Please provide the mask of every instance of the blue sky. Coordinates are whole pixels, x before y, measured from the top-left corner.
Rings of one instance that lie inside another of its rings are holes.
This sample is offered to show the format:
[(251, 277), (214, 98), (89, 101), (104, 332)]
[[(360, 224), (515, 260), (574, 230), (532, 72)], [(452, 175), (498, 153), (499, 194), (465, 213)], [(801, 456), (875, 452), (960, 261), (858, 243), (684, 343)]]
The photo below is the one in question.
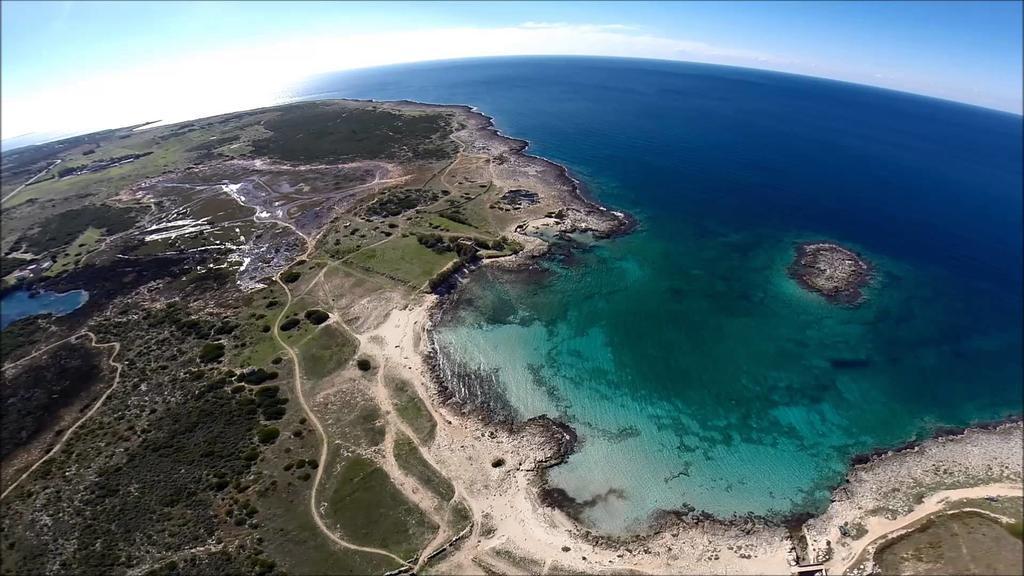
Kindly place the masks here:
[(591, 54), (679, 59), (773, 69), (883, 86), (1022, 113), (1022, 3), (1008, 2), (757, 2), (550, 3), (530, 2), (462, 3), (364, 3), (10, 2), (2, 2), (2, 73), (3, 137), (38, 131), (105, 127), (101, 122), (120, 123), (215, 112), (270, 103), (280, 96), (285, 85), (304, 75), (333, 70), (426, 59), (508, 54)]

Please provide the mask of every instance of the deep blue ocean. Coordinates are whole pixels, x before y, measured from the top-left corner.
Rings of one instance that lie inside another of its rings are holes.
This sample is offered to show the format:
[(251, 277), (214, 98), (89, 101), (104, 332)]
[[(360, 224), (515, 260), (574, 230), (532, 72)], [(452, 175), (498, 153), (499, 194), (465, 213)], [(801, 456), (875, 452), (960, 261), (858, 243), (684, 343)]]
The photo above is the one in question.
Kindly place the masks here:
[[(584, 520), (610, 531), (638, 530), (653, 511), (689, 505), (717, 514), (780, 514), (822, 510), (854, 454), (919, 438), (944, 425), (963, 425), (1022, 412), (1022, 117), (871, 87), (762, 71), (688, 63), (620, 59), (543, 57), (469, 60), (389, 67), (321, 76), (294, 93), (303, 98), (348, 97), (470, 104), (491, 116), (504, 133), (531, 141), (530, 152), (564, 164), (596, 200), (638, 217), (640, 227), (629, 236), (605, 241), (569, 260), (546, 260), (544, 282), (524, 281), (516, 274), (482, 270), (472, 274), (437, 337), (444, 352), (494, 376), (519, 417), (557, 414), (573, 424), (584, 440), (577, 454), (550, 474), (551, 483), (588, 505)], [(829, 239), (855, 248), (876, 266), (877, 278), (858, 308), (840, 308), (804, 291), (785, 275), (796, 242)]]

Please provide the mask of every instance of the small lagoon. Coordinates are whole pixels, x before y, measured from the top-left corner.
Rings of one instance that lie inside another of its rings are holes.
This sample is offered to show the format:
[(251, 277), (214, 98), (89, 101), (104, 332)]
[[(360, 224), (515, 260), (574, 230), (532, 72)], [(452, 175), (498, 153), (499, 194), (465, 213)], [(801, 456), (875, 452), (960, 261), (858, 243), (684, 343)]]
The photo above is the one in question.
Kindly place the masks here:
[(70, 313), (85, 304), (88, 299), (88, 292), (83, 290), (75, 290), (63, 293), (58, 293), (43, 291), (33, 294), (26, 290), (18, 290), (5, 295), (0, 302), (0, 329), (4, 329), (10, 324), (23, 318), (45, 314), (60, 316)]

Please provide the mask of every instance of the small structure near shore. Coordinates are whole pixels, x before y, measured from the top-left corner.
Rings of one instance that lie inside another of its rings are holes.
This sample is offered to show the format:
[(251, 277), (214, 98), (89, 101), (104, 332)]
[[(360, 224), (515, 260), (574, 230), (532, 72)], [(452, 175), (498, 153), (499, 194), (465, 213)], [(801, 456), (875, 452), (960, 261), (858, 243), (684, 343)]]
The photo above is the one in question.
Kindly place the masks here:
[(872, 272), (870, 264), (853, 251), (833, 243), (823, 242), (797, 244), (796, 249), (796, 256), (788, 271), (789, 275), (807, 290), (823, 295), (830, 302), (842, 305), (855, 306), (861, 303), (863, 299), (862, 289), (870, 282)]

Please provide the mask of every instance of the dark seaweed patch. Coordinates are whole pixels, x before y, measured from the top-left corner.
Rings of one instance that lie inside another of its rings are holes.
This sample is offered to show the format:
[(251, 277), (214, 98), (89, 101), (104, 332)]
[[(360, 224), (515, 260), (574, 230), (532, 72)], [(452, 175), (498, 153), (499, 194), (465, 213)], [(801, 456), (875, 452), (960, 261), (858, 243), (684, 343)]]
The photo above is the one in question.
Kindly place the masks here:
[(832, 367), (836, 369), (848, 369), (865, 368), (871, 365), (870, 359), (865, 358), (832, 358), (828, 360)]

